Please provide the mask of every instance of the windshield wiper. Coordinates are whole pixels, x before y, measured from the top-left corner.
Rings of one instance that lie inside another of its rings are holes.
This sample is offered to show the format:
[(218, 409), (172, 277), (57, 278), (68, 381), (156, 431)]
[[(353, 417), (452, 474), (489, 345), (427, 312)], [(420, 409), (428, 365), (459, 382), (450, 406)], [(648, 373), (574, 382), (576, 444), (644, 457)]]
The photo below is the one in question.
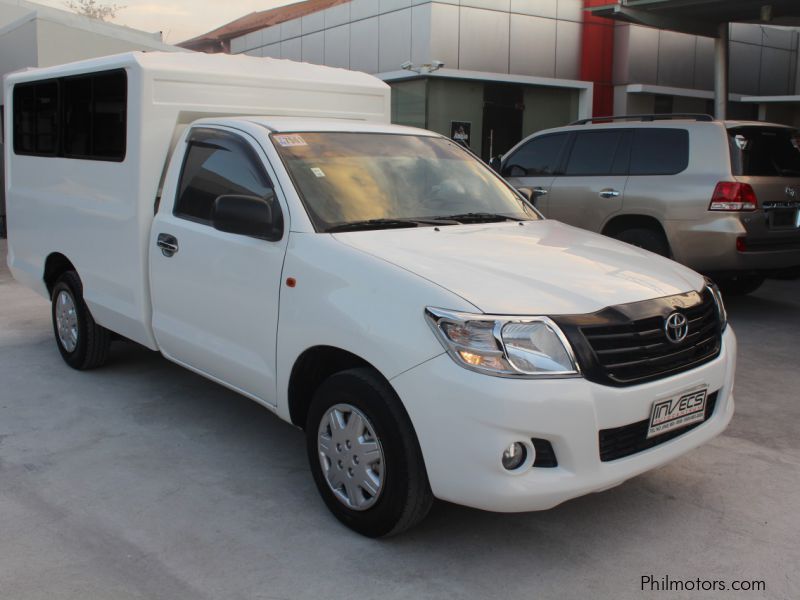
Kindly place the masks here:
[(434, 218), (438, 220), (447, 220), (456, 221), (462, 223), (488, 223), (506, 221), (521, 221), (522, 219), (501, 214), (485, 212), (471, 212), (469, 213), (459, 214), (444, 216), (438, 216)]
[(419, 222), (415, 220), (382, 218), (378, 219), (374, 219), (355, 221), (333, 226), (325, 230), (328, 233), (378, 229), (405, 228), (414, 228), (419, 226)]

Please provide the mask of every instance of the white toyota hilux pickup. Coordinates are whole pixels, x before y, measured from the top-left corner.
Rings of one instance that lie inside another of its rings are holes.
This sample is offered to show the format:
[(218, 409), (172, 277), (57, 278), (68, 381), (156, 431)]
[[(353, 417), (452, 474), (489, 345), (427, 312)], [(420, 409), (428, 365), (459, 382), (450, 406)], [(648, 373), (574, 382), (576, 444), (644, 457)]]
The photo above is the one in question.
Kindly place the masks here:
[(469, 152), (439, 134), (389, 124), (389, 87), (368, 75), (310, 65), (247, 57), (135, 53), (10, 75), (5, 82), (9, 264), (16, 278), (51, 299), (56, 344), (67, 363), (78, 370), (98, 367), (107, 360), (112, 339), (128, 338), (252, 399), (305, 431), (311, 472), (328, 509), (347, 526), (370, 537), (397, 533), (422, 520), (435, 498), (493, 511), (543, 510), (580, 495), (606, 489), (678, 457), (722, 432), (732, 417), (736, 342), (716, 286), (679, 264), (622, 243), (543, 218), (526, 199)]

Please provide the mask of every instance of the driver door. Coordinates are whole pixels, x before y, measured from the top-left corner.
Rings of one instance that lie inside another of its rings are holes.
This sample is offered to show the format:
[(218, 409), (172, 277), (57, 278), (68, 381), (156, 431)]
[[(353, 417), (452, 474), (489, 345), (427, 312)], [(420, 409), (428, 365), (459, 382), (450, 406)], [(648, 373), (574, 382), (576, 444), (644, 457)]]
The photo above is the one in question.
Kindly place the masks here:
[(549, 218), (549, 200), (548, 195), (559, 172), (569, 137), (569, 133), (554, 133), (532, 138), (523, 144), (503, 159), (501, 174), (515, 188), (529, 188), (533, 191), (532, 202), (545, 216)]
[(600, 232), (609, 220), (622, 209), (628, 177), (628, 163), (631, 150), (630, 146), (631, 130), (602, 128), (596, 130), (578, 131), (573, 138), (563, 172), (550, 188), (547, 217), (578, 227), (592, 231)]
[(276, 405), (276, 344), (279, 290), (287, 239), (288, 223), (281, 240), (275, 242), (219, 231), (214, 228), (212, 220), (214, 201), (221, 195), (275, 196), (274, 210), (287, 214), (264, 153), (255, 140), (244, 133), (206, 126), (194, 129), (189, 135), (181, 172), (171, 190), (165, 188), (161, 207), (153, 223), (150, 242), (150, 270), (154, 333), (162, 353), (172, 360), (233, 388), (263, 403)]

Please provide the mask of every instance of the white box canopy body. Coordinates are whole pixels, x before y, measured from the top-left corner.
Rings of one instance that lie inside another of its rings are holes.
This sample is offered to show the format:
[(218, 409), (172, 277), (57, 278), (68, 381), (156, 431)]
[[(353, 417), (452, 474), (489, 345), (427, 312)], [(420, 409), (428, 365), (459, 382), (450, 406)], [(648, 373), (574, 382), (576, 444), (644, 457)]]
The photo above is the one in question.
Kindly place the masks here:
[[(193, 53), (134, 52), (47, 68), (25, 70), (8, 75), (4, 82), (5, 103), (6, 162), (9, 233), (9, 264), (16, 276), (47, 296), (48, 292), (42, 278), (46, 259), (54, 252), (63, 253), (83, 277), (87, 301), (99, 324), (114, 324), (115, 331), (155, 349), (150, 326), (149, 284), (147, 267), (148, 237), (163, 175), (174, 145), (187, 124), (204, 117), (259, 115), (347, 119), (380, 123), (390, 123), (390, 86), (365, 73), (276, 59)], [(118, 97), (105, 101), (88, 80), (103, 75), (118, 78)], [(90, 93), (96, 120), (89, 122), (69, 106), (69, 96)], [(15, 87), (20, 88), (19, 98), (43, 113), (29, 114), (14, 110)], [(117, 125), (120, 138), (111, 143), (103, 132)], [(85, 126), (84, 137), (93, 139), (94, 153), (75, 130)]]

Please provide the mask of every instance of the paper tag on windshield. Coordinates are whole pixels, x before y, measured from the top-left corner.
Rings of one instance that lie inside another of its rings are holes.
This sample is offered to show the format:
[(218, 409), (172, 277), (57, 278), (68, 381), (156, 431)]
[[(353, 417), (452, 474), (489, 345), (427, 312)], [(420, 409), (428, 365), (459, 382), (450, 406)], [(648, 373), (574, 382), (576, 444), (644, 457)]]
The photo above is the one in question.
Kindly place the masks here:
[(319, 168), (313, 167), (315, 168), (311, 168), (312, 173), (318, 178), (324, 178), (325, 174), (323, 170)]
[(297, 135), (278, 135), (274, 136), (275, 140), (283, 147), (307, 146), (307, 144), (301, 136)]

